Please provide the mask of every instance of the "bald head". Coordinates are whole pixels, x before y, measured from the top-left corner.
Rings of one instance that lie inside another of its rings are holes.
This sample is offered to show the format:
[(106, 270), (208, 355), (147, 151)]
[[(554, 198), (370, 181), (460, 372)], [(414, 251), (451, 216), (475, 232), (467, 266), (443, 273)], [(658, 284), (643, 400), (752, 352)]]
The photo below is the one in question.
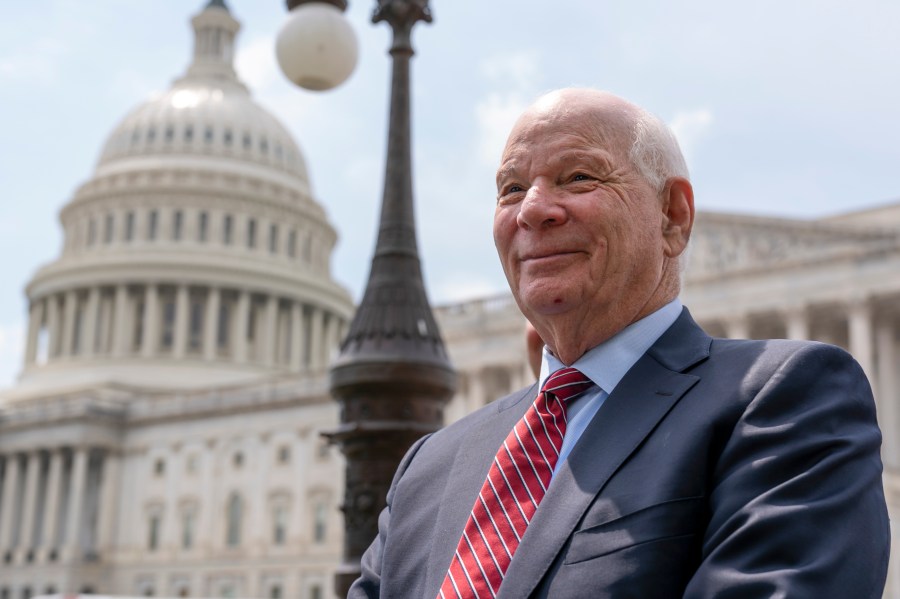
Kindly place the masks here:
[(595, 134), (601, 130), (622, 150), (626, 152), (632, 163), (655, 189), (662, 191), (666, 181), (674, 176), (689, 180), (689, 172), (676, 138), (668, 126), (658, 117), (641, 107), (621, 97), (606, 91), (587, 88), (563, 88), (540, 96), (520, 117), (511, 133), (506, 147), (519, 129), (537, 121), (552, 119), (559, 120), (565, 119), (577, 121), (589, 130), (584, 133)]

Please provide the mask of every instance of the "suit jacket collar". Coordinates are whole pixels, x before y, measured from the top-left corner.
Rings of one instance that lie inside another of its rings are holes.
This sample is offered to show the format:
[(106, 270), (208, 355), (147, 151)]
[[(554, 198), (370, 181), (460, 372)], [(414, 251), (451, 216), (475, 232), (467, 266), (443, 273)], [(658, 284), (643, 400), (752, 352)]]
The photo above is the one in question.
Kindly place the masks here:
[(512, 561), (497, 599), (519, 599), (532, 593), (575, 529), (585, 511), (610, 478), (687, 391), (698, 381), (699, 377), (685, 373), (687, 369), (709, 356), (711, 338), (694, 322), (686, 308), (676, 321), (626, 375), (605, 402), (572, 451), (567, 461), (560, 466)]
[[(574, 448), (567, 461), (560, 466), (513, 559), (497, 599), (520, 599), (531, 594), (577, 525), (587, 507), (619, 467), (698, 378), (682, 372), (708, 356), (711, 339), (699, 328), (685, 309), (676, 321), (626, 375), (605, 402)], [(438, 511), (425, 588), (427, 596), (436, 596), (451, 560), (476, 496), (482, 485), (497, 449), (510, 431), (528, 408), (537, 392), (536, 385), (491, 404), (480, 422), (472, 426), (461, 443), (448, 478), (446, 489), (453, 489), (456, 497), (446, 497)]]

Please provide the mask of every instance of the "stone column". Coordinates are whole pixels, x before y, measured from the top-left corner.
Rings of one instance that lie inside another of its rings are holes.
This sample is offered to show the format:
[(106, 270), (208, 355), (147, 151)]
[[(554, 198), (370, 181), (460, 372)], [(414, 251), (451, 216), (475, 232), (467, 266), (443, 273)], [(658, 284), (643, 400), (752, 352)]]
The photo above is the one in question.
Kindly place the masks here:
[(326, 315), (325, 324), (323, 346), (323, 366), (326, 366), (331, 361), (332, 353), (338, 344), (335, 340), (338, 332), (338, 326), (336, 314), (331, 313)]
[(73, 348), (73, 342), (75, 330), (76, 311), (78, 299), (77, 294), (74, 290), (68, 290), (64, 296), (64, 314), (62, 326), (62, 345), (60, 351), (60, 356), (70, 356), (74, 355)]
[(141, 352), (144, 357), (152, 357), (157, 351), (159, 335), (159, 295), (158, 286), (152, 283), (148, 283), (145, 288), (145, 301), (142, 328), (142, 345)]
[(114, 527), (118, 511), (118, 492), (120, 476), (120, 457), (117, 452), (111, 450), (106, 452), (103, 460), (99, 514), (100, 518), (98, 526), (97, 547), (102, 558), (111, 554), (114, 546)]
[(197, 517), (195, 546), (203, 552), (209, 552), (222, 546), (222, 538), (216, 536), (216, 531), (215, 523), (221, 520), (223, 513), (221, 509), (224, 503), (221, 477), (215, 475), (219, 460), (227, 459), (220, 455), (220, 449), (215, 439), (208, 439), (206, 443), (206, 450), (200, 456), (198, 465), (201, 469), (200, 480), (201, 495), (199, 509)]
[(879, 422), (883, 435), (882, 456), (887, 466), (895, 468), (900, 466), (900, 457), (898, 453), (900, 449), (900, 428), (897, 421), (897, 403), (900, 399), (897, 392), (895, 325), (893, 319), (885, 319), (877, 329), (876, 333), (877, 383), (876, 398)]
[(22, 562), (26, 553), (35, 548), (35, 532), (38, 480), (40, 472), (40, 453), (32, 450), (27, 456), (25, 483), (25, 490), (22, 507), (21, 529), (19, 540), (19, 561)]
[(11, 453), (5, 455), (6, 463), (3, 492), (2, 513), (0, 513), (0, 554), (12, 549), (13, 535), (13, 529), (18, 518), (16, 513), (16, 500), (19, 494), (18, 485), (22, 484), (19, 468), (19, 460), (17, 454)]
[(485, 405), (485, 393), (483, 377), (484, 373), (483, 369), (479, 369), (470, 373), (469, 377), (469, 391), (467, 401), (465, 401), (465, 413), (471, 412)]
[(127, 286), (123, 284), (119, 284), (116, 289), (114, 313), (113, 346), (113, 355), (117, 357), (124, 356), (127, 351), (128, 329), (127, 325), (128, 297)]
[(261, 336), (263, 364), (268, 367), (273, 367), (275, 362), (275, 354), (277, 338), (277, 328), (278, 298), (271, 293), (267, 298), (265, 310), (265, 322), (263, 334)]
[(289, 362), (291, 370), (295, 372), (299, 372), (305, 363), (304, 346), (303, 312), (301, 303), (296, 302), (291, 303), (291, 329)]
[(67, 517), (67, 531), (65, 539), (64, 560), (71, 561), (77, 557), (80, 546), (80, 535), (83, 523), (82, 518), (84, 509), (85, 487), (87, 471), (88, 451), (87, 447), (79, 447), (74, 449)]
[(750, 332), (749, 319), (747, 315), (741, 314), (728, 319), (725, 324), (726, 334), (730, 339), (746, 339), (750, 338)]
[(97, 342), (96, 338), (98, 313), (100, 296), (100, 288), (95, 286), (90, 288), (84, 317), (82, 334), (83, 344), (82, 353), (86, 356), (94, 356)]
[(247, 361), (247, 328), (250, 309), (250, 293), (246, 290), (240, 290), (236, 310), (234, 325), (234, 335), (233, 335), (235, 347), (234, 358), (236, 362), (243, 363)]
[(43, 316), (43, 300), (37, 300), (31, 302), (29, 310), (29, 321), (26, 344), (25, 357), (25, 364), (28, 365), (35, 363), (37, 355), (37, 347), (38, 337), (42, 322)]
[(50, 455), (50, 466), (46, 493), (47, 497), (45, 504), (44, 525), (42, 529), (42, 537), (39, 542), (39, 548), (40, 552), (39, 561), (48, 561), (49, 553), (54, 549), (59, 538), (59, 533), (58, 529), (62, 495), (62, 491), (63, 452), (58, 449), (53, 449)]
[(266, 436), (256, 438), (255, 443), (257, 444), (255, 453), (259, 461), (255, 473), (254, 479), (248, 491), (244, 496), (246, 500), (245, 513), (249, 526), (245, 526), (250, 555), (261, 555), (270, 538), (271, 530), (269, 523), (269, 494), (267, 484), (271, 459), (270, 445)]
[(221, 298), (221, 293), (219, 288), (215, 287), (209, 287), (207, 296), (204, 329), (203, 354), (205, 360), (211, 361), (215, 359), (217, 355), (217, 344), (218, 326)]
[(176, 297), (174, 328), (173, 358), (179, 359), (185, 356), (190, 319), (188, 313), (190, 308), (189, 295), (189, 287), (185, 284), (181, 284), (177, 286)]
[(57, 356), (60, 344), (60, 332), (61, 334), (58, 300), (54, 294), (50, 294), (45, 299), (47, 305), (48, 325), (48, 338), (47, 357), (48, 361)]
[(796, 305), (788, 308), (785, 313), (786, 322), (787, 338), (795, 340), (806, 340), (810, 338), (810, 324), (809, 320), (808, 307), (804, 305)]
[(848, 313), (849, 343), (850, 352), (860, 364), (870, 381), (874, 381), (873, 375), (874, 371), (872, 309), (870, 303), (864, 299), (859, 298), (852, 301), (849, 306)]
[(311, 314), (311, 325), (310, 364), (311, 370), (317, 371), (323, 369), (325, 365), (323, 342), (323, 330), (325, 313), (321, 308), (313, 307)]

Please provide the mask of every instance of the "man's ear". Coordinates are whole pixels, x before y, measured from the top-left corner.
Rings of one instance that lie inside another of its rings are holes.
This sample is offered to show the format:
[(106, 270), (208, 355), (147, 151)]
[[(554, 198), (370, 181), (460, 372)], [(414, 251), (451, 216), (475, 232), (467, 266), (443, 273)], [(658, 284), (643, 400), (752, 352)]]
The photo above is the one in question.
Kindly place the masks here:
[(663, 244), (666, 257), (675, 258), (683, 252), (687, 245), (690, 237), (695, 215), (692, 186), (688, 180), (680, 177), (673, 177), (668, 180), (662, 193), (663, 225)]

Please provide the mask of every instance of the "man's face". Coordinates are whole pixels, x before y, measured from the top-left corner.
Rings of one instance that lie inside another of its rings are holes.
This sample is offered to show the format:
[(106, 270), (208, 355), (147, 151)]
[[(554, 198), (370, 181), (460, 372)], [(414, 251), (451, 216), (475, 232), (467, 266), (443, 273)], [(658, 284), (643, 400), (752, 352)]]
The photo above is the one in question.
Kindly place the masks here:
[(663, 237), (663, 214), (658, 193), (644, 179), (628, 157), (632, 134), (620, 110), (598, 111), (595, 103), (590, 108), (575, 102), (562, 106), (557, 101), (536, 106), (521, 118), (510, 135), (497, 176), (498, 195), (493, 228), (495, 243), (510, 287), (525, 315), (541, 330), (540, 322), (574, 310), (589, 319), (616, 316), (617, 320), (642, 313), (660, 285), (664, 262)]

